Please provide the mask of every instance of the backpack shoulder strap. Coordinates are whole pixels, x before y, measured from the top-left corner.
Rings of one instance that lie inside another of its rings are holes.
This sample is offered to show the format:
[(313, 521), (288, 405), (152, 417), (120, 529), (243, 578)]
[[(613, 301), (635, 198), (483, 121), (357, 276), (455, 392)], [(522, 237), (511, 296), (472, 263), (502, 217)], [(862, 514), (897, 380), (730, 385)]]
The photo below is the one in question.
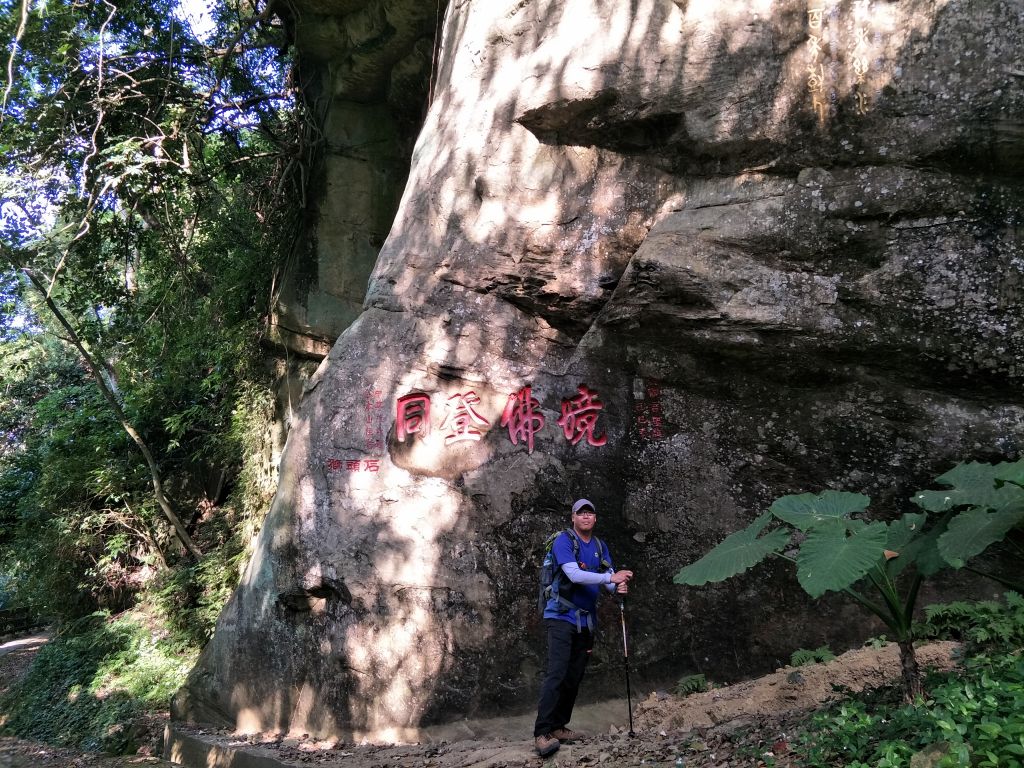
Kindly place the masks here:
[(573, 548), (573, 555), (575, 560), (579, 560), (580, 540), (572, 529), (567, 528), (565, 532), (568, 534)]
[(602, 540), (595, 536), (594, 539), (597, 545), (601, 568), (606, 571), (610, 569), (611, 567), (610, 559), (607, 548)]

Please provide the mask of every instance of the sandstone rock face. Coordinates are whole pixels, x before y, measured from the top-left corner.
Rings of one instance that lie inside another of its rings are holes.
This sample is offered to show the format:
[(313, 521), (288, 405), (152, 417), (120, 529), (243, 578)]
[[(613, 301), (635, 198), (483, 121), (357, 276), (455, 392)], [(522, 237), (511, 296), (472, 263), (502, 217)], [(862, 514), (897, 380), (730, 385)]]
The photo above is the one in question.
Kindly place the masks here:
[[(579, 495), (592, 499), (616, 561), (638, 572), (629, 604), (634, 675), (654, 681), (699, 671), (719, 680), (771, 668), (798, 646), (845, 648), (876, 630), (841, 599), (807, 603), (784, 568), (765, 567), (715, 588), (681, 589), (670, 576), (785, 493), (837, 488), (868, 493), (876, 516), (894, 515), (914, 489), (963, 458), (1016, 457), (1024, 440), (1024, 254), (1021, 249), (1024, 85), (1016, 54), (1024, 45), (1024, 6), (1012, 2), (779, 0), (739, 3), (705, 0), (451, 0), (446, 13), (436, 94), (418, 139), (397, 216), (375, 263), (363, 311), (342, 334), (311, 382), (285, 452), (280, 488), (248, 570), (175, 708), (179, 716), (308, 733), (402, 735), (429, 721), (532, 708), (544, 658), (533, 584), (541, 543)], [(619, 689), (618, 607), (609, 604), (586, 686), (591, 697)], [(320, 226), (347, 233), (341, 216)]]
[(312, 162), (309, 201), (298, 201), (313, 216), (312, 237), (302, 238), (285, 267), (271, 325), (271, 340), (289, 352), (306, 358), (323, 359), (335, 339), (361, 312), (367, 280), (392, 222), (408, 170), (411, 147), (425, 107), (435, 51), (433, 41), (435, 27), (440, 24), (443, 7), (407, 0), (362, 0), (330, 2), (307, 0), (289, 4), (285, 18), (301, 54), (300, 76), (305, 102), (317, 124), (306, 138)]

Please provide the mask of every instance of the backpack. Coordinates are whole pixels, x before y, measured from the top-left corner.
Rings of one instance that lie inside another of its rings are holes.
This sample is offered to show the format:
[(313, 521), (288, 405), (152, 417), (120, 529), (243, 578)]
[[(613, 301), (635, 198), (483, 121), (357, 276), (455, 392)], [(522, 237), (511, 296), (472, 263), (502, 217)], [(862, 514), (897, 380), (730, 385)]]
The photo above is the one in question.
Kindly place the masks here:
[[(573, 587), (572, 582), (567, 580), (555, 560), (553, 552), (553, 544), (562, 531), (556, 531), (545, 540), (545, 553), (539, 572), (538, 610), (542, 617), (548, 601), (553, 597), (558, 601), (561, 612), (576, 611), (578, 623), (580, 609), (568, 599)], [(593, 539), (597, 546), (602, 570), (607, 571), (611, 566), (606, 545), (595, 535)], [(571, 540), (574, 559), (579, 560), (580, 540), (572, 529), (565, 529)], [(568, 582), (567, 586), (562, 584)]]

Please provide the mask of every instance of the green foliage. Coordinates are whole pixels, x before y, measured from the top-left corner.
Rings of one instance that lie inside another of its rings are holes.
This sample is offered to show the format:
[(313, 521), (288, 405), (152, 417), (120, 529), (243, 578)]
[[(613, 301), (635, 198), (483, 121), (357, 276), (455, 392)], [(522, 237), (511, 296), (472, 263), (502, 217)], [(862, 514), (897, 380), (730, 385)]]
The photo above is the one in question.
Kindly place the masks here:
[(709, 688), (708, 682), (704, 674), (693, 674), (680, 678), (677, 682), (675, 691), (678, 696), (684, 696), (705, 691)]
[(164, 572), (151, 585), (150, 594), (161, 615), (165, 627), (173, 641), (187, 647), (200, 648), (211, 638), (216, 620), (237, 582), (241, 565), (247, 553), (241, 546), (236, 536), (221, 547), (207, 554), (197, 563)]
[[(944, 561), (958, 569), (994, 544), (1006, 540), (1011, 533), (1024, 527), (1024, 474), (1024, 457), (1015, 463), (1006, 462), (994, 465), (977, 463), (961, 464), (938, 478), (936, 482), (951, 488), (943, 491), (923, 491), (916, 494), (911, 500), (929, 512), (945, 512), (967, 507), (950, 521), (948, 527), (938, 538), (938, 549)], [(1024, 587), (1024, 583), (997, 579), (1007, 586), (1020, 590)]]
[(828, 491), (819, 495), (809, 494), (783, 496), (771, 505), (770, 510), (775, 517), (802, 531), (807, 531), (823, 526), (831, 522), (840, 523), (855, 513), (863, 511), (868, 507), (870, 500), (867, 496), (846, 492)]
[(675, 583), (697, 585), (724, 580), (743, 572), (769, 555), (780, 551), (789, 540), (789, 533), (778, 530), (759, 538), (760, 534), (772, 519), (768, 513), (760, 517), (748, 528), (729, 536), (699, 562), (680, 570), (674, 578)]
[[(0, 576), (6, 600), (32, 605), (61, 622), (61, 636), (41, 653), (21, 694), (2, 703), (10, 727), (25, 735), (96, 745), (105, 726), (166, 698), (203, 641), (236, 581), (275, 483), (268, 443), (274, 405), (260, 351), (280, 266), (295, 244), (309, 156), (286, 79), (291, 64), (282, 24), (250, 5), (218, 1), (212, 10), (218, 26), (209, 41), (200, 41), (175, 16), (175, 1), (33, 5), (23, 30), (17, 4), (0, 8), (0, 29), (14, 54), (11, 86), (0, 111), (0, 448)], [(158, 475), (188, 536), (175, 538), (153, 490)], [(117, 615), (134, 605), (136, 612), (114, 622), (83, 618), (100, 609)], [(186, 558), (178, 539), (190, 537), (200, 544), (202, 558)], [(146, 461), (124, 423), (145, 439), (154, 460)], [(162, 640), (147, 646), (150, 629)]]
[(1019, 766), (1024, 764), (1024, 723), (1019, 715), (1024, 709), (1024, 659), (1016, 652), (970, 658), (959, 671), (932, 676), (929, 680), (930, 697), (914, 705), (902, 705), (890, 688), (841, 702), (814, 716), (792, 741), (793, 751), (801, 755), (801, 765), (813, 768), (841, 765), (847, 766), (892, 768), (908, 765), (914, 754), (941, 743), (948, 744), (938, 766)]
[[(189, 535), (216, 546), (239, 537), (228, 549), (195, 566), (194, 576), (163, 575), (161, 583), (194, 583), (195, 608), (210, 613), (256, 524), (264, 489), (254, 494), (248, 465), (264, 462), (255, 440), (266, 439), (266, 390), (260, 350), (277, 270), (295, 237), (303, 172), (295, 107), (282, 88), (289, 63), (282, 27), (245, 5), (217, 3), (214, 39), (200, 42), (175, 18), (176, 2), (160, 0), (150, 3), (51, 5), (36, 9), (19, 30), (19, 13), (0, 13), (0, 30), (13, 40), (13, 77), (0, 114), (0, 196), (0, 498), (0, 570), (26, 602), (40, 602), (56, 618), (72, 619), (102, 607), (117, 611), (129, 606), (156, 571), (177, 568), (181, 553), (167, 526), (167, 512), (155, 503), (152, 472), (158, 472)], [(115, 410), (146, 440), (155, 460), (146, 463)]]
[(845, 589), (865, 576), (877, 563), (887, 540), (887, 525), (883, 523), (873, 523), (851, 531), (842, 521), (826, 523), (809, 528), (797, 559), (797, 579), (811, 597), (819, 597), (828, 591)]
[(988, 506), (999, 503), (1001, 495), (996, 483), (999, 476), (1014, 465), (1006, 463), (995, 465), (976, 462), (972, 462), (959, 465), (935, 479), (937, 484), (949, 486), (949, 490), (933, 491), (920, 491), (913, 496), (912, 501), (922, 508), (930, 512), (944, 512), (960, 506)]
[(916, 629), (919, 637), (966, 641), (975, 646), (987, 648), (992, 646), (1017, 648), (1024, 647), (1024, 598), (1013, 592), (1004, 594), (1004, 601), (958, 602), (930, 605), (925, 608), (925, 621)]
[(816, 649), (798, 649), (791, 654), (791, 666), (804, 666), (816, 663), (821, 663), (830, 661), (836, 658), (834, 654), (828, 646), (822, 646)]
[(76, 745), (95, 750), (130, 752), (137, 746), (132, 742), (132, 721), (145, 711), (163, 709), (173, 692), (183, 681), (196, 656), (196, 652), (154, 637), (150, 619), (136, 612), (112, 619), (102, 613), (81, 619), (69, 626), (41, 650), (25, 678), (9, 689), (0, 701), (0, 712), (5, 713), (3, 732), (62, 745)]
[[(796, 564), (798, 582), (807, 594), (816, 598), (830, 591), (843, 591), (886, 624), (900, 645), (906, 699), (911, 701), (920, 689), (912, 642), (914, 637), (913, 614), (921, 581), (947, 567), (961, 567), (966, 560), (1005, 538), (1024, 518), (1024, 488), (1012, 482), (1022, 474), (1023, 460), (995, 465), (975, 463), (961, 464), (938, 478), (936, 482), (952, 487), (946, 491), (921, 491), (911, 500), (930, 514), (906, 513), (892, 522), (870, 522), (852, 516), (866, 510), (870, 502), (866, 496), (829, 490), (822, 493), (791, 495), (778, 499), (750, 528), (732, 535), (693, 564), (681, 568), (673, 581), (694, 586), (735, 576), (773, 554)], [(864, 586), (874, 590), (880, 600), (872, 599), (861, 593)], [(764, 534), (773, 521), (781, 525)], [(781, 552), (791, 540), (791, 552)]]

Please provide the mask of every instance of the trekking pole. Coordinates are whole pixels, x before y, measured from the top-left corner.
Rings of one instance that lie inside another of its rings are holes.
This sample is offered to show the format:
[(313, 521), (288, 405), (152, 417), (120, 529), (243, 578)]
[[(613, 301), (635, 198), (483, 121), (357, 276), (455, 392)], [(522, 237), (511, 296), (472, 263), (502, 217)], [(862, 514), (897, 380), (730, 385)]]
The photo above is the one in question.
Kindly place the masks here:
[(628, 735), (633, 738), (635, 734), (633, 727), (630, 681), (629, 670), (629, 662), (628, 645), (626, 625), (624, 603), (624, 597), (620, 601), (620, 617), (621, 621), (623, 645), (627, 700), (628, 713), (629, 719), (629, 728)]

